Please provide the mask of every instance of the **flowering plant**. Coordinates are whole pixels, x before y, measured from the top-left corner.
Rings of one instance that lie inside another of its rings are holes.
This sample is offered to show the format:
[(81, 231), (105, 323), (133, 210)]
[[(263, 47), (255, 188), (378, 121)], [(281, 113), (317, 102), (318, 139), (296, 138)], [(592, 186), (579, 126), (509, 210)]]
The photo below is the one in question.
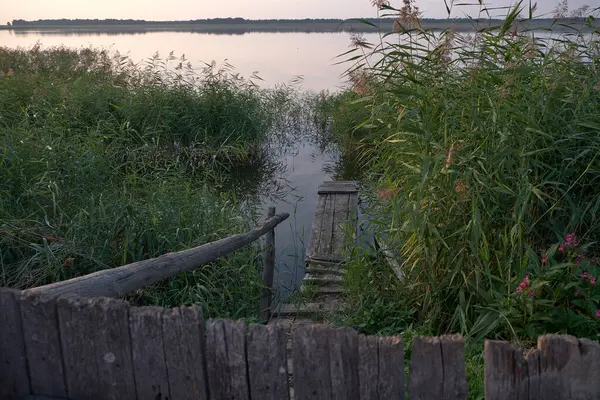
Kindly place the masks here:
[(600, 333), (600, 271), (597, 258), (590, 256), (588, 251), (592, 244), (581, 246), (575, 233), (569, 233), (558, 243), (545, 250), (539, 251), (539, 263), (535, 262), (516, 286), (511, 297), (511, 303), (521, 315), (521, 329), (529, 336), (533, 338), (540, 334), (549, 333), (566, 333), (582, 337), (598, 338)]

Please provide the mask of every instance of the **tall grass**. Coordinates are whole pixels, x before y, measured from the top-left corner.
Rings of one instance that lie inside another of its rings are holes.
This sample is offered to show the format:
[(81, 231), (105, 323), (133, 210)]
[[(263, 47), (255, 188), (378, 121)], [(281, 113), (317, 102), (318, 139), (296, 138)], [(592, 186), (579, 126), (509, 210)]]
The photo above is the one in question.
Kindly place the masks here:
[[(154, 57), (139, 65), (125, 57), (94, 49), (42, 48), (37, 46), (27, 50), (0, 49), (0, 285), (21, 288), (36, 286), (176, 251), (241, 232), (249, 228), (254, 218), (251, 209), (240, 205), (235, 188), (225, 186), (237, 169), (261, 163), (268, 129), (277, 116), (278, 105), (286, 98), (281, 93), (265, 92), (233, 73), (230, 66), (208, 65), (196, 72), (182, 59)], [(262, 261), (251, 246), (204, 268), (179, 276), (132, 295), (132, 299), (144, 304), (176, 305), (194, 302), (203, 304), (208, 315), (251, 317), (258, 313), (261, 281), (257, 269)]]
[[(435, 33), (422, 30), (413, 1), (406, 1), (400, 10), (381, 3), (382, 12), (399, 16), (392, 32), (381, 36), (381, 42), (370, 44), (354, 39), (355, 50), (346, 57), (354, 63), (349, 73), (353, 88), (340, 99), (329, 100), (335, 127), (353, 126), (352, 130), (337, 130), (340, 140), (355, 141), (367, 168), (364, 185), (371, 188), (371, 230), (381, 246), (370, 250), (353, 249), (347, 281), (354, 312), (348, 316), (350, 323), (368, 331), (398, 331), (412, 325), (427, 326), (431, 333), (462, 332), (471, 338), (498, 337), (528, 341), (543, 333), (560, 332), (596, 338), (600, 327), (600, 294), (593, 278), (600, 274), (594, 257), (598, 252), (600, 195), (596, 187), (600, 179), (600, 50), (597, 25), (592, 18), (584, 31), (553, 37), (519, 29), (518, 20), (532, 15), (535, 10), (520, 5), (510, 10), (501, 26), (485, 28), (468, 37), (450, 31)], [(396, 254), (404, 278), (396, 279), (380, 249), (384, 247)], [(577, 247), (570, 243), (567, 233), (577, 234)]]

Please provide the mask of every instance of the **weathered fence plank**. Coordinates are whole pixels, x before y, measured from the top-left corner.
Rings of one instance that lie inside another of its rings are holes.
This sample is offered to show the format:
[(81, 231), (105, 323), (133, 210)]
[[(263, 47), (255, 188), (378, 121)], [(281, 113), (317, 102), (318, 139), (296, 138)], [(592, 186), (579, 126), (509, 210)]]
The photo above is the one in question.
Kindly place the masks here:
[(246, 361), (246, 339), (244, 322), (225, 320), (215, 320), (208, 322), (206, 330), (207, 366), (211, 400), (218, 400), (233, 399), (250, 400), (250, 389), (248, 383), (248, 373)]
[(538, 338), (538, 348), (524, 357), (523, 352), (515, 348), (508, 343), (497, 341), (487, 341), (485, 347), (485, 388), (486, 400), (522, 399), (529, 400), (548, 400), (569, 399), (573, 400), (594, 399), (600, 399), (600, 344), (587, 339), (577, 339), (571, 336), (561, 335), (547, 335)]
[(58, 298), (58, 317), (68, 393), (70, 398), (75, 399), (83, 398), (88, 399), (120, 400), (137, 399), (136, 395), (132, 362), (128, 312), (129, 306), (126, 302), (104, 298), (82, 299), (71, 297)]
[(332, 392), (332, 399), (337, 400), (360, 400), (358, 366), (358, 335), (355, 330), (348, 328), (332, 328), (329, 333), (329, 345), (330, 369)]
[(448, 336), (440, 338), (431, 338), (417, 337), (413, 338), (412, 354), (410, 362), (408, 391), (410, 400), (440, 399), (459, 400), (467, 399), (468, 389), (464, 367), (464, 344), (460, 336)]
[(378, 338), (373, 336), (360, 335), (358, 339), (358, 363), (359, 385), (360, 400), (379, 400), (378, 389), (379, 368), (378, 347)]
[(0, 288), (0, 399), (6, 399), (8, 400), (17, 399), (30, 394), (30, 387), (27, 362), (22, 330), (20, 311), (17, 297), (18, 292), (7, 289)]
[(379, 374), (377, 383), (379, 396), (379, 400), (390, 399), (395, 399), (402, 400), (404, 397), (404, 348), (402, 338), (397, 336), (391, 337), (381, 337), (377, 338), (378, 342), (378, 349), (379, 363), (378, 370)]
[(468, 385), (466, 377), (465, 362), (465, 348), (463, 338), (459, 335), (446, 335), (440, 337), (443, 361), (443, 372), (444, 370), (443, 387), (444, 399), (453, 400), (466, 400), (468, 397)]
[(293, 341), (292, 345), (295, 394), (297, 400), (330, 400), (332, 391), (331, 382), (329, 344), (329, 327), (322, 325), (301, 324), (293, 330)]
[(27, 292), (42, 293), (57, 296), (69, 294), (91, 297), (110, 297), (117, 298), (135, 290), (139, 289), (187, 270), (194, 269), (219, 258), (249, 244), (274, 228), (290, 216), (286, 213), (282, 213), (268, 220), (261, 226), (247, 233), (233, 236), (203, 245), (195, 248), (173, 253), (169, 253), (153, 259), (141, 261), (115, 268), (100, 271), (84, 276), (31, 289)]
[(249, 333), (247, 343), (247, 358), (251, 398), (265, 400), (285, 400), (289, 398), (288, 381), (288, 374), (286, 354), (286, 340), (284, 328), (278, 325), (264, 325), (254, 324), (249, 327)]
[(130, 309), (129, 317), (133, 364), (136, 390), (138, 399), (167, 400), (172, 398), (170, 394), (163, 339), (162, 318), (164, 309), (159, 307), (136, 307)]
[(204, 326), (201, 312), (196, 306), (163, 310), (163, 342), (166, 361), (171, 399), (207, 399), (206, 366), (203, 361), (205, 356), (204, 337)]
[(20, 299), (21, 315), (23, 323), (23, 334), (28, 362), (30, 370), (31, 389), (33, 394), (38, 395), (62, 397), (67, 397), (66, 385), (58, 324), (58, 317), (55, 298), (42, 295), (22, 295)]

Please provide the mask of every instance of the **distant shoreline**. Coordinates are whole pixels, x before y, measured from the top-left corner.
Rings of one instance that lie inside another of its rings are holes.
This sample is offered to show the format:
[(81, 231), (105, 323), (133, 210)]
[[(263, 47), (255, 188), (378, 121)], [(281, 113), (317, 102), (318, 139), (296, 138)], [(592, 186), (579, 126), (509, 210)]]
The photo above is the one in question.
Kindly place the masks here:
[[(225, 34), (241, 34), (255, 32), (299, 32), (314, 33), (347, 32), (367, 33), (372, 32), (388, 32), (392, 30), (393, 19), (366, 19), (367, 23), (356, 20), (327, 19), (319, 20), (247, 20), (239, 19), (224, 19), (185, 21), (145, 21), (123, 20), (51, 20), (29, 21), (16, 20), (12, 26), (6, 25), (0, 26), (0, 30), (11, 30), (17, 34), (28, 33), (32, 31), (42, 34), (70, 34), (100, 33), (111, 34), (159, 32), (187, 32)], [(422, 19), (422, 25), (424, 29), (441, 31), (451, 28), (457, 31), (472, 31), (502, 24), (503, 20), (437, 19)], [(556, 21), (552, 19), (526, 20), (519, 23), (520, 29), (526, 29), (564, 31), (573, 30), (562, 25), (576, 26), (585, 31), (591, 31), (582, 20), (566, 20)], [(596, 22), (595, 29), (599, 28), (600, 24)]]

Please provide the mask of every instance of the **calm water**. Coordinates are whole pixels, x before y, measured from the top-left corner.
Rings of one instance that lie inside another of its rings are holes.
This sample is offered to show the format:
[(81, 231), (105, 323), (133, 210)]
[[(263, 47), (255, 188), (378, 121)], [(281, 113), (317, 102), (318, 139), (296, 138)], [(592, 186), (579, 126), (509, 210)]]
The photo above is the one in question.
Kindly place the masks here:
[[(348, 33), (251, 33), (238, 35), (209, 34), (185, 32), (155, 32), (139, 34), (75, 33), (58, 30), (39, 32), (34, 31), (24, 32), (0, 31), (0, 45), (11, 47), (30, 47), (39, 42), (45, 47), (60, 45), (76, 48), (92, 46), (115, 50), (128, 55), (135, 61), (150, 58), (156, 51), (164, 58), (172, 51), (177, 56), (184, 54), (193, 65), (199, 67), (214, 60), (218, 64), (227, 60), (242, 76), (249, 77), (256, 73), (264, 80), (258, 84), (268, 88), (283, 83), (290, 83), (301, 77), (298, 88), (319, 92), (325, 89), (333, 91), (345, 84), (341, 76), (347, 66), (335, 64), (336, 56), (348, 50), (350, 41)], [(269, 205), (275, 205), (278, 212), (288, 212), (292, 216), (275, 230), (278, 262), (277, 284), (282, 298), (298, 285), (304, 274), (304, 248), (308, 243), (312, 221), (317, 201), (317, 187), (322, 181), (337, 178), (352, 178), (352, 173), (344, 172), (335, 149), (326, 149), (314, 139), (315, 127), (306, 114), (277, 134), (285, 138), (285, 145), (274, 145), (274, 172), (265, 174), (261, 177), (259, 202), (261, 209), (266, 210)], [(378, 42), (378, 34), (365, 34), (366, 41)], [(250, 188), (257, 185), (249, 182)]]
[[(90, 46), (112, 49), (131, 56), (135, 61), (150, 58), (156, 51), (165, 58), (172, 50), (176, 56), (185, 55), (192, 65), (201, 67), (203, 62), (209, 63), (214, 60), (218, 64), (226, 60), (235, 67), (242, 76), (249, 77), (255, 72), (265, 81), (261, 85), (268, 87), (283, 83), (290, 83), (298, 77), (303, 78), (300, 84), (302, 88), (315, 91), (326, 89), (334, 90), (344, 84), (341, 75), (346, 68), (342, 65), (334, 65), (336, 56), (348, 50), (350, 36), (346, 33), (251, 33), (239, 35), (209, 34), (186, 32), (154, 32), (139, 34), (117, 34), (95, 33), (76, 34), (68, 31), (57, 30), (55, 31), (30, 31), (24, 32), (0, 31), (0, 45), (11, 47), (29, 47), (39, 42), (44, 46), (63, 45), (76, 48)], [(376, 34), (366, 34), (366, 38), (376, 38)]]
[[(335, 65), (335, 56), (348, 50), (350, 41), (347, 33), (254, 33), (239, 35), (223, 35), (180, 32), (155, 32), (140, 34), (75, 34), (59, 30), (48, 32), (22, 32), (0, 31), (0, 45), (11, 47), (30, 47), (39, 42), (44, 47), (60, 45), (76, 48), (92, 46), (115, 50), (128, 55), (135, 61), (150, 58), (156, 51), (164, 58), (172, 51), (177, 56), (184, 54), (193, 66), (202, 67), (203, 63), (229, 61), (242, 76), (249, 77), (255, 73), (264, 80), (256, 82), (262, 86), (270, 87), (283, 83), (290, 83), (301, 77), (298, 88), (317, 92), (326, 89), (333, 91), (345, 84), (341, 76), (346, 67), (342, 65)], [(275, 153), (273, 171), (254, 178), (241, 177), (249, 181), (245, 184), (254, 190), (259, 186), (259, 207), (266, 212), (268, 206), (275, 205), (278, 212), (289, 212), (291, 217), (276, 229), (277, 265), (276, 284), (279, 290), (278, 296), (284, 298), (299, 284), (304, 275), (304, 252), (309, 240), (312, 221), (316, 206), (318, 185), (323, 181), (334, 179), (339, 173), (336, 163), (338, 159), (336, 151), (315, 140), (315, 128), (308, 113), (296, 117), (275, 134), (282, 139), (273, 141), (270, 153)], [(375, 40), (375, 35), (365, 35), (370, 40)], [(254, 179), (263, 181), (257, 184), (250, 181)]]

